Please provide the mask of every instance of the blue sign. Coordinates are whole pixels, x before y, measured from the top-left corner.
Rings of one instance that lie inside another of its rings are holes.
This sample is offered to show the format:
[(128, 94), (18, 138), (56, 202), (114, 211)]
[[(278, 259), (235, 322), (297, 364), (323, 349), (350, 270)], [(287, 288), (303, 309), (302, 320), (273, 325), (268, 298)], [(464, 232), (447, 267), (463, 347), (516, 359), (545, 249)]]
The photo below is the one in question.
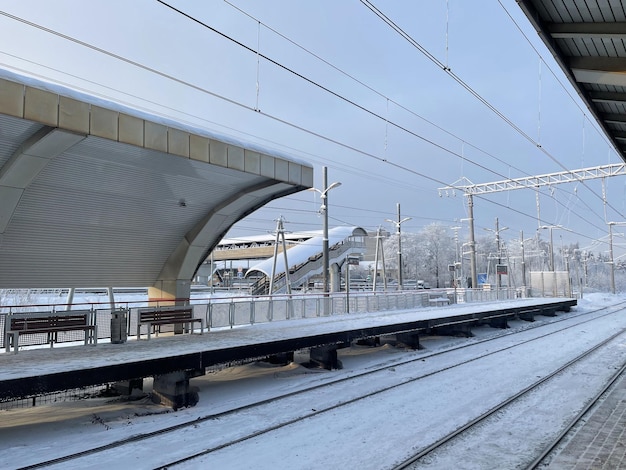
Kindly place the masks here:
[(487, 282), (488, 280), (487, 273), (478, 273), (477, 275), (477, 279), (478, 285), (481, 285), (489, 283)]

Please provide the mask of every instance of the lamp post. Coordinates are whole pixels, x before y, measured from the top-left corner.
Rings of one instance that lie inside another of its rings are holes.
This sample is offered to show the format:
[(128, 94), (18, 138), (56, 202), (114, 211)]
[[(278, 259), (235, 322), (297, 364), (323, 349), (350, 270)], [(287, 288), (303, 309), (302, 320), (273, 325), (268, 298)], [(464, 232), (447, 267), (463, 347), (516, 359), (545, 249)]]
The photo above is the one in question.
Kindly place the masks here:
[(611, 284), (611, 293), (615, 295), (615, 284), (614, 267), (613, 244), (613, 237), (612, 228), (615, 222), (608, 222), (609, 230), (609, 250), (611, 269), (611, 274), (610, 278)]
[(553, 229), (564, 229), (564, 227), (560, 225), (552, 225), (548, 226), (539, 226), (538, 229), (549, 229), (550, 233), (550, 269), (551, 271), (555, 271), (554, 251), (553, 246)]
[[(556, 274), (554, 257), (553, 236), (553, 229), (564, 229), (566, 230), (563, 226), (559, 225), (553, 225), (549, 226), (538, 226), (539, 229), (550, 229), (550, 269), (553, 273), (552, 280), (552, 286), (553, 294), (556, 298), (557, 292), (557, 278)], [(569, 289), (569, 277), (567, 284)]]
[(468, 205), (468, 209), (469, 235), (469, 240), (468, 245), (470, 249), (470, 262), (471, 284), (471, 288), (475, 289), (478, 287), (477, 284), (476, 248), (475, 237), (474, 225), (473, 204), (473, 197), (471, 193), (468, 193), (467, 196)]
[(401, 291), (403, 290), (402, 249), (401, 248), (401, 224), (406, 221), (411, 220), (411, 217), (407, 217), (403, 219), (400, 219), (400, 203), (397, 203), (397, 222), (390, 219), (384, 219), (391, 223), (396, 225), (398, 241), (397, 259), (398, 267), (398, 290)]
[(341, 185), (341, 182), (333, 182), (329, 187), (327, 183), (327, 167), (323, 167), (323, 189), (311, 188), (310, 189), (319, 193), (322, 201), (320, 211), (323, 215), (323, 244), (322, 248), (323, 256), (323, 292), (325, 293), (329, 292), (329, 284), (328, 280), (329, 276), (329, 252), (328, 229), (328, 200), (327, 193), (331, 190)]
[[(455, 260), (454, 278), (453, 280), (455, 291), (459, 284), (459, 277), (462, 276), (462, 272), (458, 272), (461, 266), (459, 258), (459, 245), (458, 230), (462, 228), (459, 226), (455, 226), (450, 228), (450, 229), (454, 231), (455, 249)], [(456, 299), (456, 294), (455, 297)]]
[[(508, 227), (499, 228), (499, 221), (497, 217), (495, 220), (495, 230), (490, 229), (485, 227), (485, 230), (490, 231), (495, 233), (496, 240), (497, 256), (497, 263), (496, 270), (498, 272), (498, 267), (501, 263), (501, 249), (500, 236), (500, 232), (508, 229)], [(496, 272), (496, 282), (497, 290), (499, 291), (501, 284), (501, 273)]]
[(626, 224), (626, 222), (608, 222), (609, 230), (609, 252), (611, 268), (611, 278), (610, 276), (611, 284), (611, 294), (615, 294), (616, 290), (615, 285), (615, 266), (614, 262), (613, 241), (613, 232), (612, 227), (615, 225), (622, 225)]

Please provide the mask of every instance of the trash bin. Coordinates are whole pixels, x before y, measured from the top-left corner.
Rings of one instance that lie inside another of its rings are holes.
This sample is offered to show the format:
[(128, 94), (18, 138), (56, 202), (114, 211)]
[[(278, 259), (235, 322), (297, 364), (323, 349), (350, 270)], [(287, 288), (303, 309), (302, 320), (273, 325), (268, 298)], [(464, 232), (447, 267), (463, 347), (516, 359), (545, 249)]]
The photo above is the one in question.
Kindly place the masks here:
[(127, 312), (123, 309), (112, 311), (111, 318), (111, 343), (116, 344), (125, 343), (127, 339)]

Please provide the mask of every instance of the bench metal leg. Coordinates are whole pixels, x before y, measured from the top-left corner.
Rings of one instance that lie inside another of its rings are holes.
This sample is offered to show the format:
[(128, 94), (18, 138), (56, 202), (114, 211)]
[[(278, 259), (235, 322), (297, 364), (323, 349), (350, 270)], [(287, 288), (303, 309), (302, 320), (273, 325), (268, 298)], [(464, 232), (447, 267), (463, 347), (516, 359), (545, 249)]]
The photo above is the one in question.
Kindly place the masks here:
[(7, 332), (5, 336), (5, 349), (7, 353), (10, 352), (11, 347), (13, 347), (13, 353), (17, 355), (18, 349), (19, 337), (19, 333), (17, 332)]
[(147, 327), (147, 338), (148, 340), (151, 339), (151, 335), (152, 325), (151, 323), (138, 323), (137, 326), (137, 340), (140, 340), (141, 336), (141, 327), (144, 325), (148, 326)]
[(91, 345), (95, 346), (97, 343), (97, 325), (93, 325), (93, 328), (86, 328), (85, 331), (85, 345)]

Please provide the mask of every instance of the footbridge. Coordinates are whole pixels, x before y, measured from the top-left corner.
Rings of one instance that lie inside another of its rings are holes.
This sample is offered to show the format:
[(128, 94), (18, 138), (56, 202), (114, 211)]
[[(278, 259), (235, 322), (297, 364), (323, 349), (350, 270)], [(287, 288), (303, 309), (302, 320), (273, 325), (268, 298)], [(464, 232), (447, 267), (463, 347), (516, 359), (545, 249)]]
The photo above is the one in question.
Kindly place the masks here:
[(309, 188), (313, 185), (313, 168), (286, 155), (237, 141), (232, 138), (144, 112), (36, 78), (0, 68), (0, 288), (149, 287), (149, 298), (181, 299), (189, 297), (191, 281), (198, 268), (234, 223), (274, 199)]
[[(247, 278), (259, 277), (258, 281), (252, 286), (252, 295), (269, 294), (270, 284), (272, 285), (272, 294), (286, 292), (288, 284), (292, 287), (298, 287), (308, 282), (310, 278), (322, 274), (323, 266), (323, 238), (321, 230), (315, 235), (287, 250), (288, 271), (284, 261), (284, 255), (281, 253), (250, 267), (246, 273)], [(365, 250), (365, 239), (368, 233), (360, 227), (348, 227), (342, 226), (328, 230), (330, 279), (330, 285), (331, 291), (338, 291), (340, 280), (339, 271), (349, 256), (361, 256)]]

